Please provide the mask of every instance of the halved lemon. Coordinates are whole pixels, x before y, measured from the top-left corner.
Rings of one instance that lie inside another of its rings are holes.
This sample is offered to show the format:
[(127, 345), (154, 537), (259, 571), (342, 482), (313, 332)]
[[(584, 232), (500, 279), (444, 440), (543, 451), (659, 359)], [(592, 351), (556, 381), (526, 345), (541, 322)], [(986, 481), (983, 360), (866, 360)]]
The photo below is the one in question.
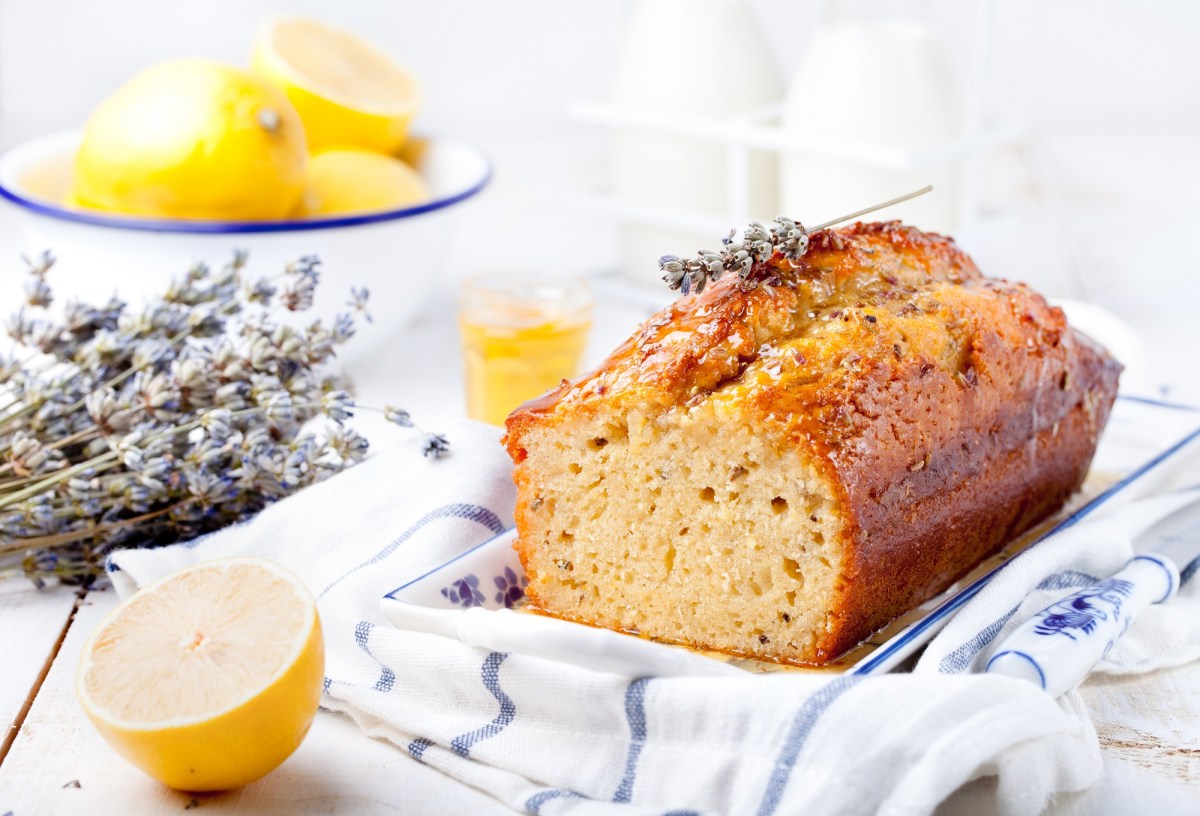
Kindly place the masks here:
[(251, 62), (253, 71), (282, 89), (302, 118), (310, 150), (354, 146), (386, 153), (395, 152), (406, 140), (410, 121), (421, 104), (421, 91), (416, 79), (379, 49), (353, 35), (310, 19), (292, 17), (269, 20), (258, 35)]
[(298, 213), (299, 217), (315, 217), (348, 214), (362, 214), (397, 209), (427, 202), (431, 196), (426, 184), (413, 168), (397, 158), (361, 149), (334, 149), (312, 156), (309, 161)]
[(129, 597), (102, 622), (84, 646), (76, 687), (82, 706), (102, 736), (131, 763), (170, 787), (190, 791), (222, 790), (244, 786), (276, 768), (300, 745), (318, 708), (323, 683), (324, 645), (315, 602), (299, 579), (273, 562), (248, 558), (230, 558), (205, 562), (179, 571)]

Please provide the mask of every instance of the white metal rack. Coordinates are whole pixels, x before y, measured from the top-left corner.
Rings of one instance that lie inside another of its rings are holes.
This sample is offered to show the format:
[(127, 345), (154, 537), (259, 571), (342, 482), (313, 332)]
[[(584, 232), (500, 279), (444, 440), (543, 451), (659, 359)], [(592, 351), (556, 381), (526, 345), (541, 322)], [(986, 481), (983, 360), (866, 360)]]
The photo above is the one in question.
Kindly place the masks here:
[[(974, 162), (981, 152), (1010, 144), (1021, 135), (1017, 126), (985, 126), (982, 120), (991, 40), (992, 0), (978, 0), (975, 10), (970, 64), (966, 73), (962, 136), (913, 150), (867, 140), (824, 139), (798, 135), (781, 126), (782, 101), (744, 113), (726, 117), (684, 116), (677, 113), (658, 115), (641, 110), (632, 110), (595, 100), (579, 101), (570, 106), (569, 115), (577, 122), (619, 132), (650, 134), (723, 145), (726, 153), (727, 198), (723, 212), (711, 213), (649, 204), (606, 193), (586, 193), (583, 203), (592, 211), (621, 223), (705, 232), (718, 236), (731, 227), (740, 227), (750, 221), (750, 153), (764, 151), (837, 161), (886, 170), (907, 171), (959, 161), (963, 166), (959, 212), (960, 231), (968, 231), (973, 217)], [(811, 219), (835, 214), (809, 213)]]

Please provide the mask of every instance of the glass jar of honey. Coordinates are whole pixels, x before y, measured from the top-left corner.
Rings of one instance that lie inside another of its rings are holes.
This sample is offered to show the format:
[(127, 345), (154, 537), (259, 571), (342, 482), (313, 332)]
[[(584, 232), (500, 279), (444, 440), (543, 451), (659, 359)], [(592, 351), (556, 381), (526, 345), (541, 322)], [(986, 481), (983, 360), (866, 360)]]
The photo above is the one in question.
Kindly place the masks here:
[(465, 367), (468, 414), (471, 418), (501, 426), (511, 411), (522, 403), (559, 385), (563, 379), (577, 376), (591, 325), (593, 299), (589, 288), (583, 280), (526, 273), (474, 277), (465, 282), (461, 296), (460, 323)]

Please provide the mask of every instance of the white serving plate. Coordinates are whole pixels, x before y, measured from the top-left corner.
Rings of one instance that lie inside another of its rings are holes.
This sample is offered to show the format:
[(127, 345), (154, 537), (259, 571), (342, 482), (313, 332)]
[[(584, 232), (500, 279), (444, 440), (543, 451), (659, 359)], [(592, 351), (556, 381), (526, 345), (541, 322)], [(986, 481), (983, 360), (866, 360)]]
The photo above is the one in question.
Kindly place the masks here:
[[(1200, 437), (1200, 409), (1122, 395), (1115, 405), (1083, 489), (1059, 513), (1017, 539), (963, 577), (944, 592), (897, 619), (829, 665), (817, 668), (793, 667), (706, 652), (691, 652), (711, 659), (717, 665), (711, 670), (689, 657), (685, 667), (673, 666), (672, 674), (721, 674), (721, 662), (750, 672), (809, 671), (872, 674), (888, 672), (912, 656), (937, 633), (957, 609), (977, 593), (1009, 560), (1053, 533), (1073, 525), (1103, 507), (1114, 506), (1154, 491), (1157, 479), (1171, 464), (1173, 455)], [(452, 630), (453, 610), (520, 610), (524, 603), (525, 574), (512, 546), (516, 530), (508, 530), (389, 592), (382, 601), (383, 612), (394, 625), (423, 631)], [(553, 647), (546, 647), (541, 634), (528, 626), (530, 637), (538, 640), (537, 652), (548, 657), (547, 648), (555, 649), (555, 658), (580, 665), (596, 665), (595, 651), (605, 638), (633, 640), (639, 653), (652, 649), (668, 653), (691, 650), (563, 621), (555, 621)], [(522, 627), (516, 617), (503, 615), (505, 649), (515, 640), (519, 644)], [(652, 671), (641, 654), (631, 660), (629, 674)], [(608, 671), (615, 658), (606, 653)]]

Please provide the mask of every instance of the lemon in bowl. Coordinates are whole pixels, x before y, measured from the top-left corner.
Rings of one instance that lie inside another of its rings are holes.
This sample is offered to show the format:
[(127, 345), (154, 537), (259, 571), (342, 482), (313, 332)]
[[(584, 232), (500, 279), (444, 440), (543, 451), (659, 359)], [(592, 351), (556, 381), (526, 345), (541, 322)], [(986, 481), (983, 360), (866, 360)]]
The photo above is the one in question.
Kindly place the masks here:
[(386, 154), (394, 153), (406, 142), (410, 121), (421, 105), (422, 93), (416, 78), (379, 49), (352, 34), (307, 18), (289, 17), (267, 21), (258, 35), (251, 61), (252, 71), (282, 89), (302, 119), (311, 151), (319, 151), (336, 147), (358, 147)]
[(432, 197), (423, 179), (410, 165), (395, 157), (357, 148), (339, 148), (316, 154), (310, 160), (297, 216), (304, 218), (322, 217), (356, 213), (371, 213), (424, 204)]
[(75, 179), (68, 200), (78, 207), (113, 213), (179, 219), (266, 220), (288, 217), (296, 205), (302, 189), (308, 150), (300, 116), (280, 90), (248, 71), (208, 60), (188, 59), (160, 63), (135, 76), (97, 107), (86, 123), (75, 161)]

